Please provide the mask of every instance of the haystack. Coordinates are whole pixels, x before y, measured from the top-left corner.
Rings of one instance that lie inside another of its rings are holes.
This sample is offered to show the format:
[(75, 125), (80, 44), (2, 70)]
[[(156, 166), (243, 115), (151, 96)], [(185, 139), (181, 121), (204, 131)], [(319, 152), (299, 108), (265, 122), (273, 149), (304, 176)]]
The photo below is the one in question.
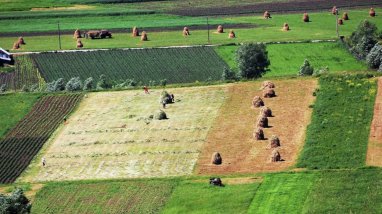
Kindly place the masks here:
[(83, 44), (80, 39), (77, 39), (77, 48), (82, 48), (83, 46)]
[(224, 33), (224, 30), (222, 25), (219, 25), (217, 28), (217, 33)]
[(26, 44), (23, 38), (24, 37), (19, 37), (17, 43), (18, 41), (19, 45), (25, 45)]
[(161, 104), (165, 103), (166, 104), (173, 103), (173, 100), (171, 94), (166, 91), (162, 91), (160, 97), (160, 102)]
[(349, 20), (349, 17), (347, 12), (344, 12), (342, 18), (344, 20)]
[(261, 127), (257, 127), (257, 129), (256, 127), (253, 133), (253, 136), (255, 140), (263, 140), (265, 139), (263, 129)]
[(147, 33), (144, 31), (143, 30), (141, 37), (141, 41), (148, 41)]
[(190, 34), (188, 27), (184, 27), (183, 32), (184, 37), (185, 36), (189, 36)]
[(229, 34), (229, 38), (236, 38), (235, 34), (233, 30), (230, 30)]
[(154, 119), (159, 120), (161, 120), (168, 119), (166, 113), (162, 110), (157, 111), (154, 115)]
[(271, 154), (271, 162), (276, 162), (281, 161), (281, 156), (278, 150), (276, 149), (274, 149)]
[(338, 10), (337, 10), (336, 6), (333, 6), (332, 11), (331, 11), (333, 15), (337, 15)]
[(220, 154), (221, 153), (216, 152), (214, 154), (213, 152), (212, 159), (212, 164), (218, 165), (222, 164), (222, 158)]
[(268, 118), (261, 115), (260, 115), (257, 120), (257, 126), (263, 128), (267, 128), (268, 126)]
[(273, 89), (269, 88), (265, 88), (263, 91), (263, 97), (266, 98), (271, 98), (276, 96), (275, 91)]
[(82, 38), (81, 33), (79, 29), (76, 29), (73, 36), (74, 39)]
[(270, 81), (264, 81), (262, 84), (262, 89), (269, 88), (275, 88), (275, 84)]
[(263, 17), (264, 15), (264, 19), (268, 19), (272, 17), (271, 16), (269, 12), (267, 11), (265, 11)]
[(289, 31), (290, 29), (288, 23), (284, 23), (283, 27), (283, 31)]
[(260, 115), (262, 115), (266, 117), (272, 117), (272, 112), (270, 108), (265, 106), (261, 107), (260, 111)]
[(132, 36), (134, 37), (138, 37), (139, 35), (139, 29), (135, 26), (132, 31)]
[(371, 17), (375, 17), (376, 15), (376, 13), (374, 9), (372, 8), (370, 8), (369, 14)]
[(15, 43), (14, 41), (13, 48), (11, 49), (16, 50), (20, 48), (19, 42), (17, 40)]
[(263, 101), (259, 96), (255, 96), (252, 101), (252, 103), (253, 107), (257, 108), (259, 107), (264, 106), (264, 102)]
[(339, 25), (343, 25), (343, 20), (342, 19), (338, 19), (338, 23)]
[(270, 147), (273, 148), (280, 147), (280, 142), (279, 138), (275, 135), (272, 135), (270, 141)]
[(308, 13), (305, 12), (303, 15), (303, 21), (305, 22), (309, 22), (309, 17)]

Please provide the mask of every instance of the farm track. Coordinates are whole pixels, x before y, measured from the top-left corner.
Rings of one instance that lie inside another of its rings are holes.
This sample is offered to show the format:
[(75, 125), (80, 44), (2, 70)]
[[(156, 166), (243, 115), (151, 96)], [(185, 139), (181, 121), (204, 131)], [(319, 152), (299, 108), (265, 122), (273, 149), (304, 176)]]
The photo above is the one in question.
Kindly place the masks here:
[[(0, 32), (0, 37), (16, 37), (20, 36), (20, 33), (25, 37), (28, 36), (48, 36), (57, 35), (57, 31), (42, 31), (42, 32)], [(160, 32), (177, 31), (181, 32), (183, 30), (184, 26), (172, 26), (168, 27), (150, 27), (140, 28), (141, 31), (154, 32)], [(238, 23), (236, 24), (223, 24), (224, 27), (228, 29), (251, 28), (256, 28), (260, 26), (256, 24)], [(113, 33), (123, 33), (130, 34), (132, 33), (131, 28), (110, 28), (109, 30)], [(187, 26), (191, 31), (194, 30), (207, 30), (207, 25), (189, 25)], [(72, 35), (74, 31), (74, 28), (73, 30), (69, 30), (61, 31), (61, 35)], [(210, 25), (210, 30), (212, 31), (216, 29), (218, 25)], [(89, 30), (84, 29), (83, 31), (85, 32)]]
[(78, 94), (74, 95), (52, 96), (44, 97), (35, 104), (33, 108), (26, 117), (17, 124), (0, 142), (0, 183), (13, 183), (18, 177), (26, 168), (50, 136), (61, 123), (64, 117), (71, 112), (76, 105), (81, 99), (82, 95)]
[(339, 8), (356, 8), (361, 7), (382, 6), (382, 2), (374, 0), (351, 0), (353, 1), (345, 0), (319, 0), (314, 2), (305, 0), (305, 1), (276, 2), (272, 3), (262, 3), (232, 7), (198, 8), (191, 8), (168, 11), (168, 13), (176, 15), (187, 16), (200, 16), (231, 15), (243, 14), (256, 13), (264, 13), (264, 11), (268, 11), (272, 13), (289, 13), (296, 12), (315, 11), (330, 10), (335, 4)]
[(374, 110), (374, 114), (371, 126), (369, 140), (367, 155), (367, 165), (378, 166), (382, 166), (382, 155), (381, 157), (382, 149), (382, 78), (381, 76), (378, 80), (378, 90), (375, 103)]

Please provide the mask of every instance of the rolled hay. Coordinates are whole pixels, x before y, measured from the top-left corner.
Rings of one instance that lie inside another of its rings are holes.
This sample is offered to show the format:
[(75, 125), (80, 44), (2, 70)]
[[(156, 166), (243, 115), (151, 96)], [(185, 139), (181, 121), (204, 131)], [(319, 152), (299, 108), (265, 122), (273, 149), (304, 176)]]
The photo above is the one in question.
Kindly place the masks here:
[(218, 165), (222, 164), (222, 158), (220, 154), (221, 153), (215, 152), (214, 152), (212, 156), (212, 164)]
[(336, 6), (333, 6), (332, 11), (331, 11), (333, 15), (337, 15), (338, 10), (337, 10)]
[(265, 140), (263, 129), (260, 127), (258, 127), (254, 130), (253, 135), (254, 139), (257, 140)]
[(349, 17), (347, 12), (344, 12), (342, 18), (344, 20), (349, 20)]
[(309, 17), (308, 13), (305, 12), (303, 15), (303, 21), (305, 22), (309, 22)]
[(224, 30), (222, 25), (219, 25), (217, 28), (217, 33), (224, 33)]
[(82, 48), (83, 46), (83, 44), (80, 39), (77, 39), (77, 48)]
[(229, 36), (227, 37), (232, 38), (236, 38), (236, 36), (233, 30), (230, 30), (229, 32)]
[(19, 37), (17, 43), (18, 41), (19, 45), (25, 45), (26, 44), (23, 38), (24, 37)]
[(264, 81), (262, 84), (262, 89), (269, 88), (275, 88), (275, 84), (270, 81)]
[(154, 115), (154, 119), (159, 120), (163, 120), (168, 119), (166, 113), (162, 110), (158, 110)]
[(252, 103), (253, 107), (257, 108), (259, 107), (264, 106), (264, 102), (263, 101), (259, 96), (255, 96), (252, 101)]
[(272, 112), (270, 108), (265, 106), (264, 106), (260, 108), (260, 115), (262, 115), (266, 117), (272, 117)]
[(262, 115), (260, 115), (257, 120), (257, 126), (263, 128), (267, 128), (268, 126), (268, 118)]
[(184, 27), (183, 32), (184, 37), (185, 36), (189, 36), (190, 34), (188, 27)]
[(73, 36), (74, 39), (82, 38), (81, 33), (79, 29), (76, 29)]
[(264, 15), (264, 19), (268, 19), (272, 17), (271, 16), (269, 12), (267, 11), (265, 11), (263, 17)]
[(166, 91), (162, 91), (160, 97), (160, 103), (163, 104), (163, 103), (168, 104), (173, 102), (173, 100), (171, 94), (170, 94)]
[(338, 23), (339, 25), (343, 25), (343, 20), (342, 19), (338, 19)]
[(272, 135), (270, 139), (270, 146), (271, 148), (275, 148), (280, 147), (280, 141), (278, 137), (279, 136), (273, 135)]
[(289, 31), (290, 29), (288, 23), (284, 23), (283, 27), (283, 31)]
[(15, 50), (19, 49), (20, 47), (20, 45), (18, 41), (14, 42), (12, 49)]
[(148, 41), (147, 33), (144, 31), (143, 30), (141, 37), (141, 41)]
[(281, 161), (281, 156), (278, 150), (276, 149), (274, 149), (271, 154), (271, 162), (277, 162)]
[(139, 29), (135, 26), (134, 25), (132, 32), (132, 37), (138, 37), (139, 35)]
[(376, 13), (374, 9), (372, 8), (370, 8), (369, 14), (371, 17), (375, 17), (376, 15)]
[(266, 98), (271, 98), (276, 96), (276, 94), (274, 90), (270, 88), (265, 88), (263, 91), (263, 97)]

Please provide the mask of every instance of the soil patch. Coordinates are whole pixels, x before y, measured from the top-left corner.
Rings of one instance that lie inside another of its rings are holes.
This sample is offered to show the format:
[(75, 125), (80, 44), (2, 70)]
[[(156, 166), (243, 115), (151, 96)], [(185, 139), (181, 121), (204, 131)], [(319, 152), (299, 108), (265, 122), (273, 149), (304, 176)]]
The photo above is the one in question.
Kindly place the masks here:
[[(251, 108), (251, 103), (253, 96), (261, 95), (261, 82), (240, 84), (231, 86), (229, 90), (229, 99), (222, 107), (217, 118), (208, 134), (206, 143), (204, 145), (195, 170), (196, 174), (221, 174), (244, 173), (264, 172), (284, 170), (294, 165), (299, 151), (303, 144), (305, 136), (306, 127), (310, 120), (312, 110), (308, 107), (314, 100), (312, 93), (317, 86), (316, 80), (284, 80), (282, 81), (275, 81), (278, 96), (264, 101), (266, 106), (270, 107), (274, 116), (269, 118), (269, 128), (264, 128), (265, 138), (268, 139), (273, 135), (277, 135), (282, 146), (278, 148), (283, 161), (271, 164), (270, 157), (273, 150), (268, 146), (269, 140), (265, 140), (258, 141), (254, 140), (252, 135), (259, 109)], [(218, 166), (210, 164), (210, 159), (213, 152), (218, 152), (222, 155), (223, 163)]]
[(370, 132), (368, 149), (367, 154), (367, 165), (378, 166), (382, 166), (382, 111), (382, 78), (381, 76), (378, 80), (378, 90), (374, 107), (374, 114), (371, 126)]

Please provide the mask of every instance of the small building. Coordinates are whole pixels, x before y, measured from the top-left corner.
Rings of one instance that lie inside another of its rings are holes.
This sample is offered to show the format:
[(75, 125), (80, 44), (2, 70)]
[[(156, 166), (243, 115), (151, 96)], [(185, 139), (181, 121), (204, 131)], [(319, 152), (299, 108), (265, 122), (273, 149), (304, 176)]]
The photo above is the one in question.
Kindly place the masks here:
[(14, 61), (13, 60), (12, 54), (8, 52), (2, 48), (0, 48), (0, 65), (5, 63), (8, 64), (13, 64)]

